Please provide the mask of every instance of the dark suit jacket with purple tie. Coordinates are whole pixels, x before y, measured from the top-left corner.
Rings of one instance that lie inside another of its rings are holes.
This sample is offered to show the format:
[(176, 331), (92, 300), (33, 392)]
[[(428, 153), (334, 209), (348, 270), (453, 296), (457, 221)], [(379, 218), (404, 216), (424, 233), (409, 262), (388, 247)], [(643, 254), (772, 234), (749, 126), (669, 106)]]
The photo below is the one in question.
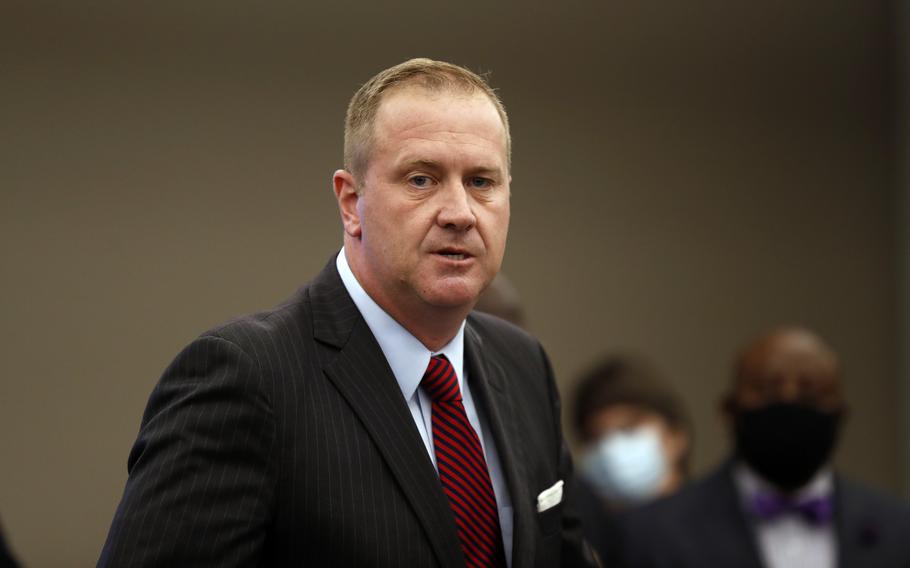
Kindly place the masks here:
[[(99, 566), (429, 566), (462, 567), (464, 562), (452, 515), (431, 461), (384, 355), (340, 280), (333, 259), (317, 278), (276, 309), (240, 318), (205, 333), (183, 350), (165, 372), (150, 397), (137, 440), (128, 459), (129, 478), (99, 562)], [(561, 433), (558, 396), (549, 363), (538, 342), (515, 327), (493, 317), (475, 313), (468, 317), (465, 335), (467, 375), (498, 446), (514, 509), (513, 568), (585, 564), (578, 527), (568, 501), (538, 514), (537, 495), (571, 474), (571, 465)]]
[[(763, 564), (756, 539), (741, 506), (729, 463), (706, 478), (693, 483), (676, 494), (630, 513), (622, 522), (624, 566), (631, 568), (762, 568)], [(865, 488), (836, 475), (834, 497), (838, 568), (910, 568), (910, 508), (906, 504)]]

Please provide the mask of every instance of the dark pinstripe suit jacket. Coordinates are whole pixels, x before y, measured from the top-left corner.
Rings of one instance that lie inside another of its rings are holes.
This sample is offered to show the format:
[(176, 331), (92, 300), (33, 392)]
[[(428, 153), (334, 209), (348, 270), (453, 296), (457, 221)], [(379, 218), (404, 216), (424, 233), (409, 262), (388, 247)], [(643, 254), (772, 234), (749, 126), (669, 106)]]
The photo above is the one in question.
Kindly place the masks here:
[[(128, 459), (129, 478), (100, 559), (100, 566), (464, 566), (454, 522), (436, 473), (394, 377), (374, 337), (341, 283), (333, 259), (317, 278), (273, 310), (238, 319), (202, 335), (181, 352), (165, 372), (150, 397), (137, 441)], [(566, 502), (539, 515), (536, 509), (537, 494), (570, 475), (570, 464), (561, 434), (558, 399), (549, 363), (537, 342), (513, 326), (490, 316), (471, 314), (465, 332), (466, 365), (475, 396), (485, 412), (500, 453), (514, 509), (513, 567), (575, 565), (583, 563), (577, 525)]]

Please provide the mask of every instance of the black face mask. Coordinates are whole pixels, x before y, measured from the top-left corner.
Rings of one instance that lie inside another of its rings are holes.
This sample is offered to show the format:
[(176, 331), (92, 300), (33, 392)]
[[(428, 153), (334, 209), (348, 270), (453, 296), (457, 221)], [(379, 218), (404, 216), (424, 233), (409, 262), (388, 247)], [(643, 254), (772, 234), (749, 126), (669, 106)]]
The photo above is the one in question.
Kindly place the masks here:
[(769, 482), (784, 491), (791, 491), (804, 486), (828, 460), (836, 444), (842, 412), (824, 412), (802, 404), (786, 403), (777, 403), (754, 409), (746, 410), (740, 409), (735, 412), (734, 425), (737, 456)]

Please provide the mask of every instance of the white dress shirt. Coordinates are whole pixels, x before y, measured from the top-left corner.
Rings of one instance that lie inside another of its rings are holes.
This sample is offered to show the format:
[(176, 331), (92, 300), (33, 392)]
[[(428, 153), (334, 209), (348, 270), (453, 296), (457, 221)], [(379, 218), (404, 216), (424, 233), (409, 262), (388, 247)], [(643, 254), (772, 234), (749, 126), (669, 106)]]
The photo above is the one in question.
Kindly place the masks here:
[(432, 352), (379, 306), (364, 290), (351, 270), (343, 247), (336, 259), (336, 265), (344, 285), (377, 341), (396, 379), (429, 455), (435, 467), (436, 461), (432, 436), (432, 412), (431, 399), (419, 386), (432, 356), (444, 354), (455, 370), (465, 409), (469, 422), (479, 435), (487, 463), (497, 503), (507, 565), (511, 566), (513, 530), (513, 518), (511, 502), (499, 456), (485, 417), (481, 418), (475, 405), (464, 365), (464, 321), (454, 338), (437, 352)]
[[(776, 492), (772, 486), (744, 464), (740, 463), (734, 466), (734, 480), (747, 516), (753, 518), (752, 524), (764, 563), (769, 568), (836, 568), (837, 541), (833, 522), (823, 525), (813, 525), (796, 512), (787, 512), (771, 520), (756, 519), (751, 512), (750, 503), (757, 493)], [(809, 498), (833, 496), (833, 474), (826, 467), (794, 495), (797, 501)]]

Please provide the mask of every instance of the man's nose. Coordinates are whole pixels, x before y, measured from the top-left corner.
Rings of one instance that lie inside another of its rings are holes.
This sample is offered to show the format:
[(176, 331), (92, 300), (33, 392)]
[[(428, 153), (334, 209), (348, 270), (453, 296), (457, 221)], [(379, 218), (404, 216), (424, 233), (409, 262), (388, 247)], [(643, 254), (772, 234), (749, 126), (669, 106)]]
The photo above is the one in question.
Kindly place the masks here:
[(467, 189), (460, 180), (446, 183), (439, 193), (440, 203), (437, 219), (438, 224), (444, 228), (464, 231), (473, 227), (476, 222), (476, 218), (472, 210), (473, 202)]
[(800, 379), (798, 375), (784, 376), (777, 384), (776, 393), (777, 398), (782, 402), (795, 402), (801, 399), (802, 396)]

